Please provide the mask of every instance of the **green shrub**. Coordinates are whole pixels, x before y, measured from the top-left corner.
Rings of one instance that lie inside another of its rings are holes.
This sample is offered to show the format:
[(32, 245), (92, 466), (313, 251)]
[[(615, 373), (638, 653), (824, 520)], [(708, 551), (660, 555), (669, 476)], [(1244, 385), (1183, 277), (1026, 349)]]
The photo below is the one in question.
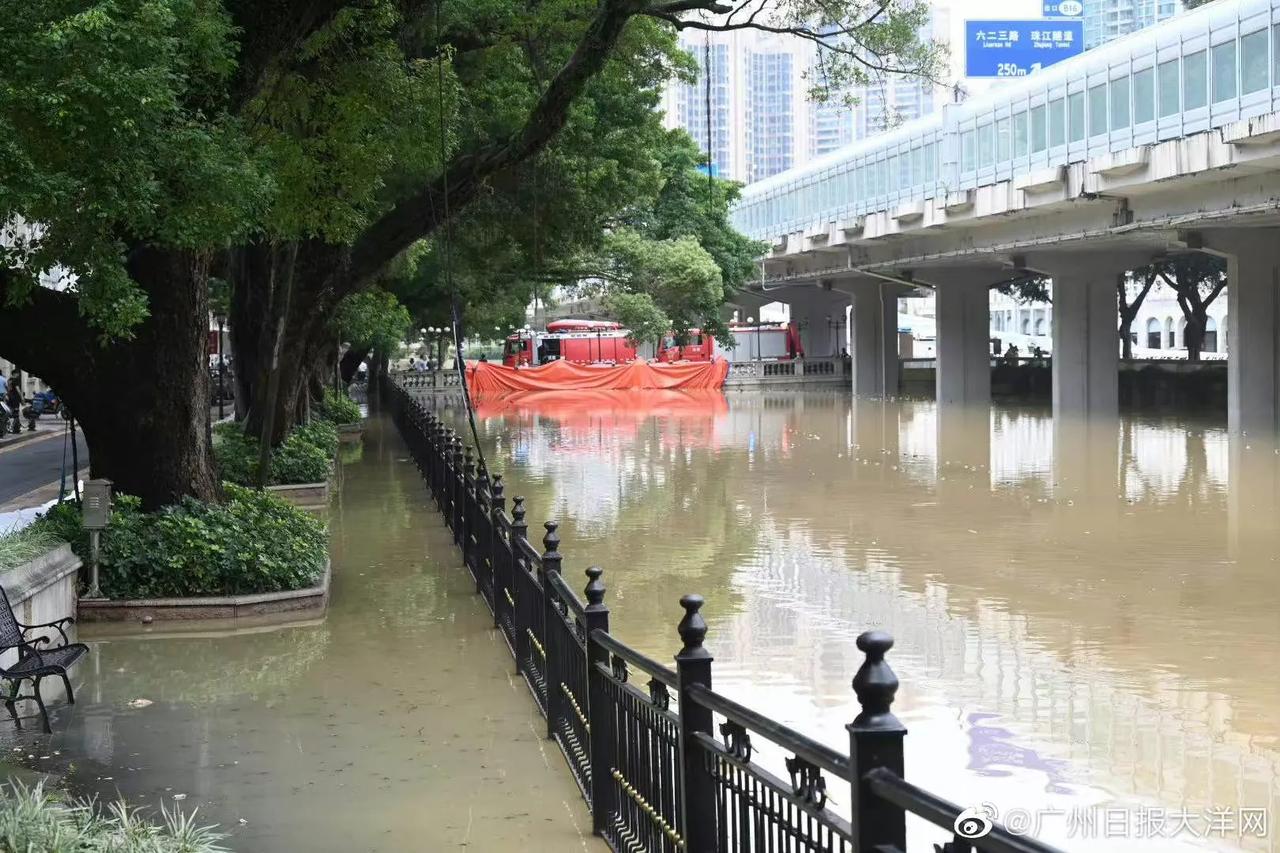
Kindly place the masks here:
[(226, 850), (218, 844), (226, 837), (211, 827), (197, 825), (193, 813), (185, 814), (162, 807), (162, 825), (153, 824), (120, 800), (102, 810), (93, 802), (65, 803), (46, 792), (41, 783), (31, 788), (13, 781), (0, 791), (0, 849), (7, 851), (40, 851), (44, 853), (84, 853), (88, 851), (113, 851), (117, 853), (215, 853)]
[[(337, 451), (339, 440), (336, 426), (328, 421), (316, 420), (291, 432), (272, 455), (269, 485), (323, 482), (329, 477), (331, 463)], [(244, 435), (242, 424), (226, 423), (215, 428), (214, 453), (223, 480), (247, 486), (256, 485), (257, 479), (259, 448), (257, 440)]]
[(49, 551), (59, 543), (59, 538), (43, 528), (30, 526), (20, 530), (0, 535), (0, 572), (11, 570)]
[(324, 397), (318, 406), (319, 416), (323, 419), (335, 424), (348, 424), (360, 422), (362, 417), (359, 405), (344, 393), (338, 393), (330, 390), (325, 392)]
[[(320, 521), (271, 494), (226, 483), (226, 502), (212, 505), (189, 498), (154, 513), (142, 512), (137, 497), (117, 495), (110, 525), (103, 535), (100, 562), (100, 586), (108, 598), (156, 598), (201, 595), (234, 595), (299, 589), (314, 585), (322, 575), (328, 550), (325, 528)], [(81, 526), (79, 510), (70, 502), (55, 506), (35, 524), (70, 543), (82, 558), (88, 555), (87, 535)]]

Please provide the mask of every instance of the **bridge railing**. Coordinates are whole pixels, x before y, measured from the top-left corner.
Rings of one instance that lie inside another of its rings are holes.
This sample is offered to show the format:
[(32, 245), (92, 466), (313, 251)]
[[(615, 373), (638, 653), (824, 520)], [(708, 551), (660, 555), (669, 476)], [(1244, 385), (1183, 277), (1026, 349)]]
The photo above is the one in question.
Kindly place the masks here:
[[(582, 599), (564, 579), (557, 522), (545, 522), (540, 552), (529, 540), (523, 497), (516, 497), (508, 514), (502, 476), (489, 474), (453, 430), (392, 376), (384, 387), (384, 400), (464, 558), (464, 562), (547, 723), (546, 736), (557, 743), (592, 812), (593, 829), (613, 850), (640, 853), (888, 853), (907, 850), (906, 815), (912, 813), (953, 835), (937, 849), (943, 853), (1054, 853), (1051, 847), (993, 826), (985, 836), (971, 839), (961, 808), (904, 780), (903, 747), (906, 730), (890, 710), (899, 682), (885, 658), (894, 641), (884, 632), (868, 631), (857, 639), (865, 658), (852, 682), (862, 712), (848, 725), (849, 752), (832, 749), (715, 691), (700, 595), (682, 596), (683, 617), (676, 628), (681, 643), (673, 670), (627, 645), (610, 633), (603, 570), (588, 567)], [(834, 810), (827, 794), (837, 782), (850, 794), (848, 815)], [(757, 760), (760, 744), (765, 753), (782, 755), (786, 779)]]

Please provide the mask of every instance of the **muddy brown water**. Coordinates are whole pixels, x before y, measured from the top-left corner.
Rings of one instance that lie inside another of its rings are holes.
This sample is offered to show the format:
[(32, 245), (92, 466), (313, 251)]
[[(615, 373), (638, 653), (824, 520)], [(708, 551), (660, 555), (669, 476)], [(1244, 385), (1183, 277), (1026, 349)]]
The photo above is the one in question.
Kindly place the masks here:
[[(481, 405), (478, 426), (493, 469), (504, 472), (508, 496), (524, 494), (532, 522), (558, 518), (567, 575), (603, 565), (615, 632), (661, 660), (675, 653), (679, 593), (704, 593), (718, 689), (838, 748), (857, 709), (849, 682), (861, 660), (854, 639), (867, 628), (886, 628), (898, 641), (889, 658), (902, 683), (895, 708), (907, 727), (907, 776), (964, 805), (988, 804), (1040, 837), (1072, 850), (1277, 849), (1272, 829), (1280, 720), (1280, 580), (1277, 563), (1280, 451), (1253, 438), (1230, 439), (1221, 421), (1143, 415), (1093, 425), (1053, 419), (1045, 408), (940, 409), (932, 402), (852, 400), (846, 393), (814, 392), (707, 397), (659, 393), (642, 405), (600, 396), (537, 395)], [(916, 829), (912, 840), (944, 840)]]
[[(1043, 409), (940, 410), (931, 402), (868, 402), (832, 392), (777, 394), (527, 397), (482, 405), (477, 425), (490, 463), (527, 502), (531, 525), (558, 518), (567, 577), (580, 588), (587, 565), (603, 565), (615, 634), (659, 660), (674, 654), (681, 592), (703, 593), (717, 689), (836, 747), (847, 747), (858, 632), (879, 626), (898, 638), (889, 659), (902, 682), (895, 709), (907, 727), (907, 777), (965, 805), (987, 804), (1068, 850), (1278, 849), (1273, 832), (1280, 725), (1280, 579), (1277, 575), (1280, 452), (1258, 440), (1229, 438), (1221, 422), (1138, 416), (1100, 425), (1055, 422)], [(100, 637), (78, 677), (82, 704), (58, 711), (53, 739), (0, 731), (0, 745), (24, 768), (52, 771), (76, 792), (113, 793), (151, 804), (176, 794), (231, 831), (238, 850), (593, 850), (585, 809), (489, 626), (490, 620), (449, 551), (402, 446), (384, 421), (374, 418), (332, 508), (334, 587), (330, 611), (314, 624), (229, 635)], [(912, 842), (942, 837), (913, 826)]]

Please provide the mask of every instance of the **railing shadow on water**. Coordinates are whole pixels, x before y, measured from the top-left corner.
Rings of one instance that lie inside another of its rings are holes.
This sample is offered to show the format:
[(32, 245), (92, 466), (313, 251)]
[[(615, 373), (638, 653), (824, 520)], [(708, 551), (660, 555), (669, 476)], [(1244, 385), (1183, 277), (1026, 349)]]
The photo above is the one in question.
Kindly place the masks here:
[[(611, 635), (602, 568), (588, 568), (584, 602), (562, 576), (557, 523), (545, 522), (541, 552), (530, 542), (523, 498), (515, 497), (508, 513), (503, 476), (486, 471), (460, 437), (399, 382), (387, 380), (383, 398), (493, 618), (546, 722), (546, 732), (560, 747), (592, 813), (593, 829), (613, 850), (631, 853), (811, 853), (892, 853), (907, 850), (906, 814), (913, 814), (953, 835), (937, 853), (1052, 853), (1055, 848), (1008, 831), (905, 780), (903, 750), (906, 729), (890, 710), (899, 682), (885, 658), (894, 640), (879, 630), (863, 633), (856, 641), (865, 658), (852, 682), (861, 710), (848, 728), (849, 754), (832, 749), (714, 691), (712, 684), (712, 656), (703, 643), (707, 631), (700, 595), (683, 595), (674, 670), (644, 655)], [(786, 780), (753, 760), (756, 739), (785, 754)], [(850, 815), (843, 816), (828, 806), (828, 778), (847, 784), (851, 793)]]

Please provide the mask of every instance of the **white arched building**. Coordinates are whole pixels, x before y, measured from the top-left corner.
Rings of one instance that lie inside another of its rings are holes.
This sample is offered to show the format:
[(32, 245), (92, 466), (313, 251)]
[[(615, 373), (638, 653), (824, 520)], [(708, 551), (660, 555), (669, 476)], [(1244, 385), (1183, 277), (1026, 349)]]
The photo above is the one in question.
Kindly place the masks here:
[[(1186, 358), (1184, 334), (1185, 319), (1173, 290), (1158, 282), (1148, 294), (1139, 309), (1130, 328), (1134, 356), (1150, 358)], [(1025, 303), (993, 290), (990, 296), (990, 326), (992, 336), (1017, 345), (1027, 355), (1030, 345), (1037, 345), (1047, 353), (1051, 351), (1052, 304), (1043, 303)], [(1224, 289), (1209, 307), (1206, 333), (1202, 353), (1206, 358), (1225, 357), (1229, 318), (1227, 312), (1227, 295)], [(1131, 297), (1140, 289), (1131, 284)]]

